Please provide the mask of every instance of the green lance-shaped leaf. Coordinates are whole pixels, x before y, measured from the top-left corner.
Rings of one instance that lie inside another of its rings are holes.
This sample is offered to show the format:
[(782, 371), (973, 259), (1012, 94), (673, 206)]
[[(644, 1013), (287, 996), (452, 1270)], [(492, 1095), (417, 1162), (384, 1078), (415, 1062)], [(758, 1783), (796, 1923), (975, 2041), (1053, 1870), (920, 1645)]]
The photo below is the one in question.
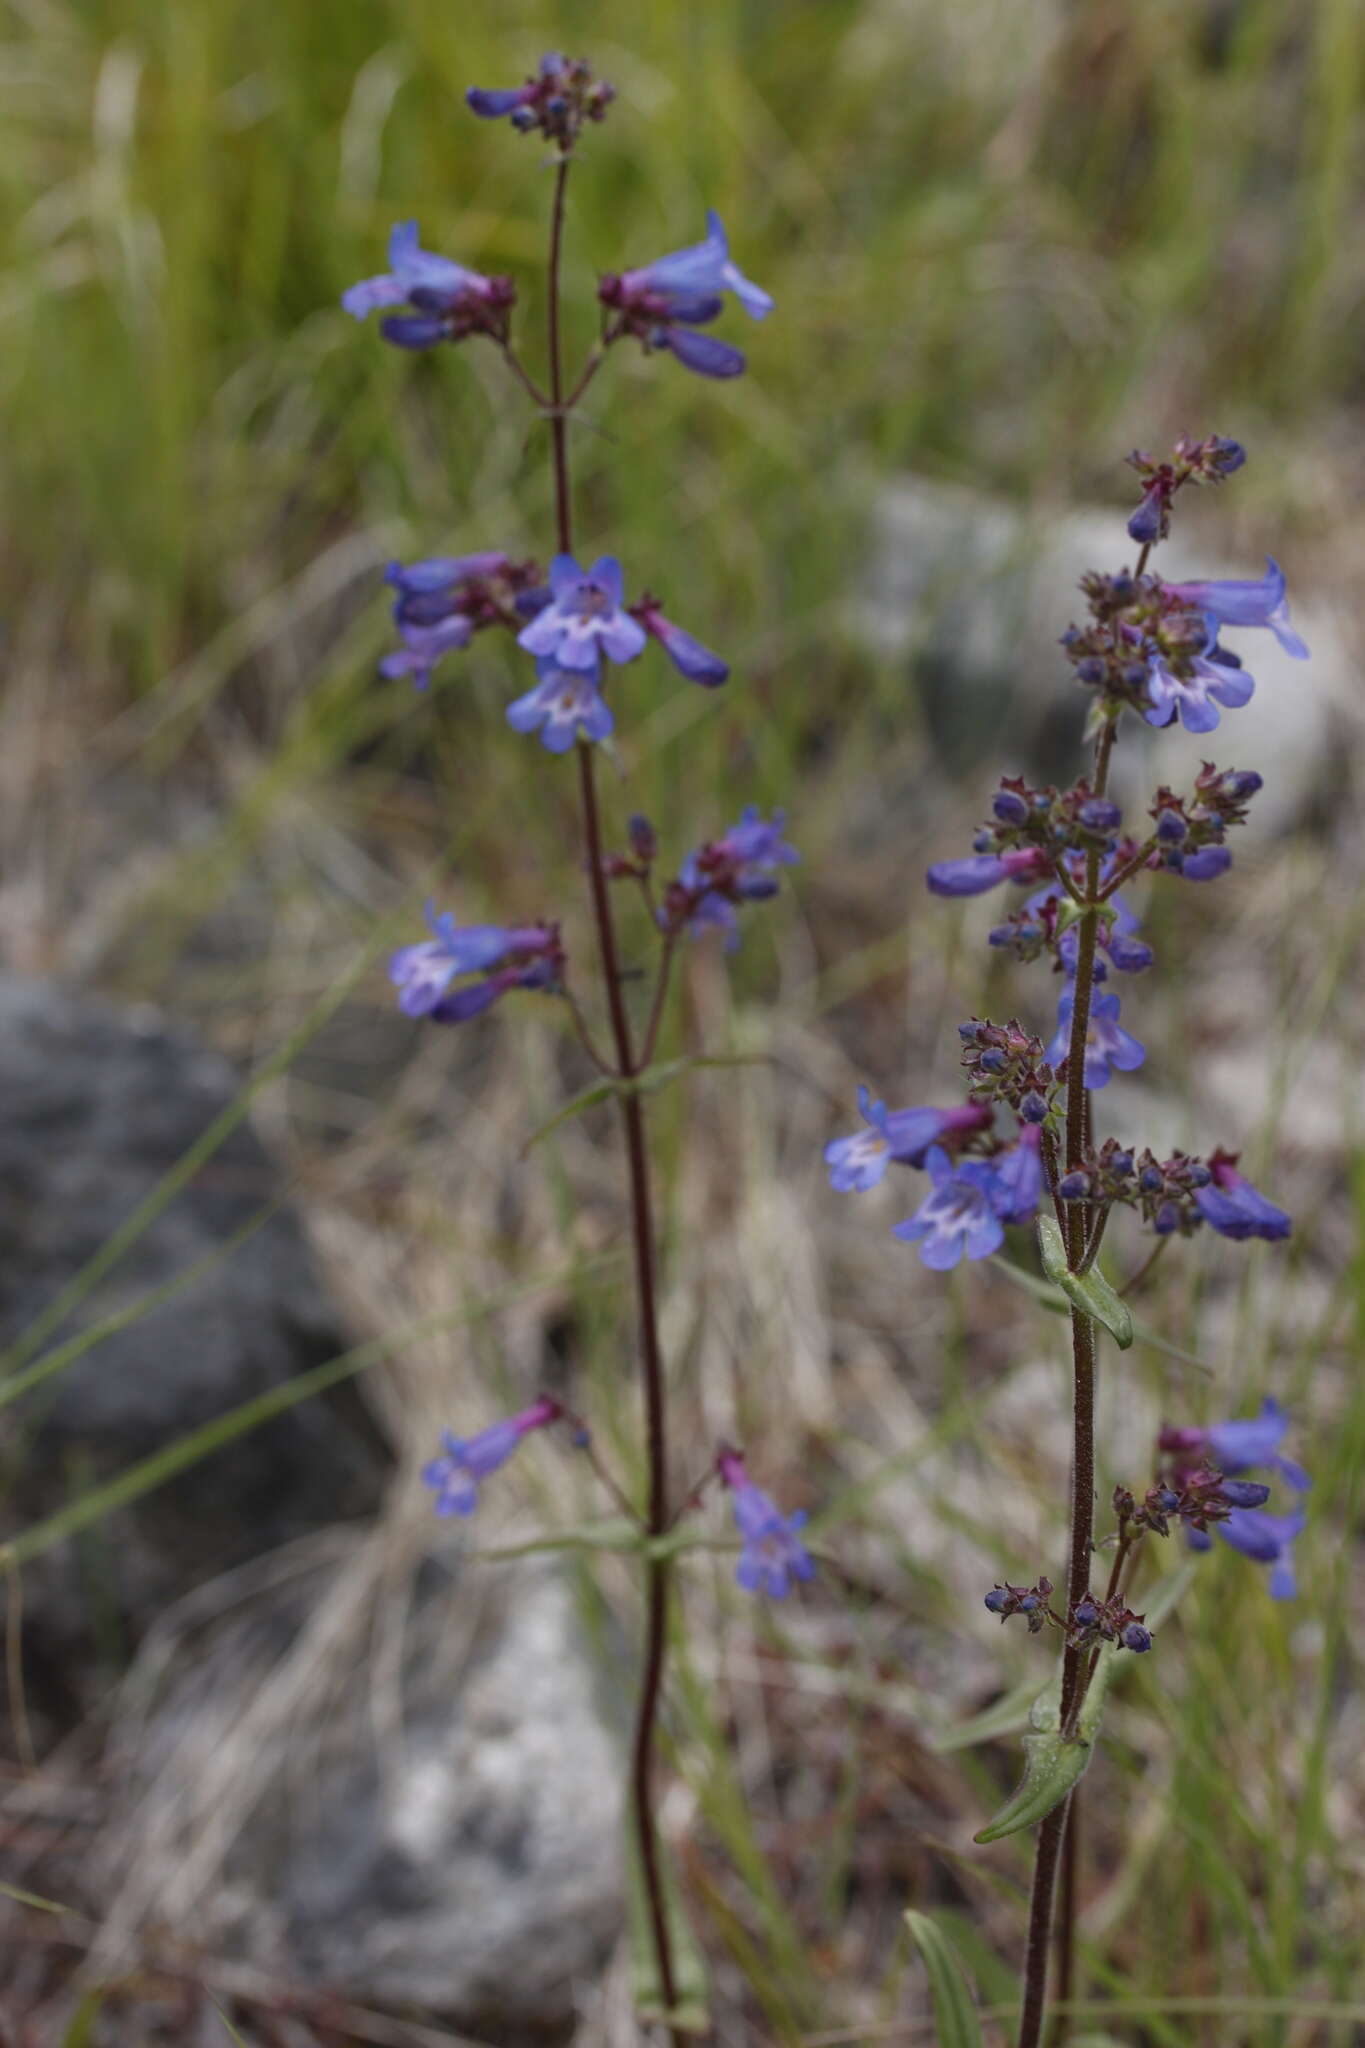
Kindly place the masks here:
[[(1135, 1654), (1121, 1651), (1117, 1644), (1105, 1644), (1101, 1648), (1080, 1712), (1075, 1736), (1064, 1740), (1060, 1722), (1061, 1675), (1060, 1668), (1036, 1700), (1029, 1716), (1029, 1731), (1024, 1735), (1025, 1767), (1023, 1779), (990, 1823), (973, 1837), (980, 1844), (990, 1843), (1043, 1820), (1068, 1794), (1088, 1767), (1098, 1736), (1106, 1695), (1121, 1656)], [(1146, 1611), (1147, 1625), (1154, 1630), (1170, 1614), (1194, 1578), (1194, 1565), (1187, 1563), (1164, 1580)]]
[(675, 1994), (671, 2008), (666, 2002), (660, 1977), (650, 1906), (640, 1866), (638, 1846), (632, 1826), (628, 1840), (627, 1863), (632, 1992), (637, 2015), (642, 2021), (668, 2027), (676, 2033), (704, 2035), (710, 2032), (708, 1975), (705, 1960), (687, 1919), (661, 1843), (656, 1843)]
[(1054, 1217), (1040, 1216), (1038, 1226), (1042, 1262), (1048, 1278), (1063, 1290), (1069, 1300), (1085, 1314), (1100, 1322), (1123, 1350), (1129, 1348), (1135, 1339), (1132, 1314), (1095, 1264), (1082, 1276), (1069, 1272), (1062, 1235)]
[(919, 1949), (928, 1973), (937, 2036), (938, 2048), (981, 2048), (982, 2036), (979, 2022), (960, 1962), (946, 1936), (928, 1917), (910, 1909), (905, 1915), (906, 1924)]
[(610, 1099), (653, 1093), (695, 1069), (767, 1064), (770, 1056), (765, 1054), (717, 1054), (688, 1056), (655, 1064), (628, 1079), (610, 1075), (590, 1084), (567, 1101), (526, 1139), (522, 1148), (522, 1156), (563, 1124)]

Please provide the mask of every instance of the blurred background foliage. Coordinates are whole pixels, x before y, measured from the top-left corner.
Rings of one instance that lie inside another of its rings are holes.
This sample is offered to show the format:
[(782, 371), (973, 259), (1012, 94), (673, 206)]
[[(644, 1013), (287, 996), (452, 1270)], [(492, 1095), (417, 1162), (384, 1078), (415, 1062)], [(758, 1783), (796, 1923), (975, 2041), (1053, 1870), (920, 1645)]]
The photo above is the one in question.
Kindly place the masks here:
[[(426, 246), (522, 282), (522, 334), (539, 348), (547, 175), (540, 147), (463, 112), (465, 86), (515, 83), (547, 46), (587, 52), (622, 95), (571, 181), (569, 321), (582, 347), (595, 332), (594, 277), (696, 240), (710, 204), (779, 310), (760, 328), (727, 314), (752, 368), (727, 387), (618, 349), (575, 432), (581, 548), (614, 551), (736, 669), (726, 692), (691, 691), (652, 657), (615, 679), (626, 807), (648, 809), (674, 846), (707, 834), (746, 800), (787, 803), (802, 850), (798, 924), (757, 920), (733, 964), (696, 957), (685, 1006), (717, 1039), (778, 1049), (816, 1079), (813, 1110), (723, 1074), (652, 1112), (665, 1165), (675, 1341), (689, 1385), (710, 1387), (688, 1293), (736, 1291), (720, 1327), (731, 1416), (769, 1430), (765, 1477), (802, 1468), (832, 1530), (871, 1517), (871, 1553), (950, 1672), (965, 1628), (953, 1539), (990, 1547), (992, 1504), (1038, 1482), (1037, 1389), (984, 1424), (983, 1384), (1057, 1347), (1057, 1327), (1006, 1288), (932, 1288), (819, 1188), (818, 1151), (863, 1072), (900, 1101), (951, 1085), (951, 1019), (980, 1002), (980, 964), (918, 890), (928, 846), (954, 851), (996, 768), (984, 719), (958, 795), (938, 771), (915, 664), (877, 653), (866, 562), (882, 493), (904, 471), (1015, 503), (1036, 530), (1077, 501), (1111, 506), (1119, 560), (1128, 448), (1214, 430), (1246, 441), (1253, 460), (1217, 505), (1220, 552), (1277, 552), (1304, 588), (1350, 595), (1361, 522), (1364, 14), (1354, 0), (681, 0), (468, 4), (468, 0), (7, 0), (0, 12), (0, 410), (0, 602), (8, 672), (0, 936), (12, 961), (170, 1003), (245, 1062), (271, 1053), (432, 880), (469, 915), (538, 915), (577, 881), (569, 781), (501, 723), (518, 669), (489, 635), (424, 703), (374, 675), (388, 636), (384, 561), (488, 545), (543, 551), (551, 500), (540, 430), (478, 344), (413, 360), (339, 312), (343, 287), (381, 268), (390, 223), (415, 215)], [(1092, 1920), (1085, 1968), (1102, 1991), (1241, 1998), (1236, 2016), (1142, 2019), (1125, 2040), (1345, 2046), (1362, 2022), (1289, 2017), (1272, 2002), (1360, 1998), (1361, 1781), (1337, 1772), (1359, 1729), (1350, 1599), (1365, 1415), (1359, 1104), (1343, 1092), (1283, 1287), (1257, 1251), (1204, 1246), (1146, 1314), (1224, 1361), (1216, 1389), (1146, 1380), (1115, 1426), (1147, 1429), (1160, 1406), (1240, 1413), (1267, 1387), (1301, 1402), (1321, 1544), (1302, 1607), (1270, 1618), (1255, 1574), (1210, 1576), (1160, 1677), (1143, 1675), (1097, 1802), (1094, 1854), (1113, 1879)], [(985, 1996), (1010, 1998), (1023, 1861), (962, 1851), (1010, 1760), (943, 1766), (919, 1742), (933, 1669), (902, 1683), (903, 1638), (862, 1619), (829, 1653), (845, 1696), (763, 1709), (810, 1802), (794, 1819), (727, 1760), (733, 1731), (692, 1668), (674, 1704), (699, 1820), (688, 1895), (732, 1968), (733, 2040), (780, 2039), (896, 2011), (905, 1969), (885, 1900), (944, 1902)], [(449, 1051), (487, 1123), (474, 1189), (455, 1187), (428, 1077), (404, 1094), (401, 1053), (351, 1034), (264, 1106), (362, 1325), (383, 1329), (415, 1245), (457, 1282), (545, 1270), (612, 1186), (609, 1121), (548, 1153), (549, 1208), (490, 1209), (489, 1132), (512, 1153), (559, 1092), (540, 1015)], [(1170, 974), (1151, 1000), (1165, 1088), (1188, 1107), (1230, 1012), (1255, 1039), (1243, 1128), (1270, 1154), (1319, 1030), (1358, 1068), (1359, 849), (1311, 822), (1248, 858), (1259, 894), (1226, 892), (1202, 994)], [(586, 1280), (571, 1301), (586, 1380), (608, 1409), (619, 1378), (620, 1295)], [(763, 1623), (762, 1670), (810, 1676), (829, 1643)], [(477, 1334), (459, 1360), (461, 1399), (510, 1390), (496, 1338)], [(831, 1319), (817, 1328), (790, 1292), (804, 1247)], [(729, 1267), (745, 1251), (792, 1254), (770, 1291)], [(1159, 913), (1171, 961), (1193, 929), (1185, 902)], [(973, 1446), (978, 1492), (943, 1476)], [(688, 1130), (715, 1154), (687, 1167)], [(361, 1273), (364, 1231), (387, 1250)]]

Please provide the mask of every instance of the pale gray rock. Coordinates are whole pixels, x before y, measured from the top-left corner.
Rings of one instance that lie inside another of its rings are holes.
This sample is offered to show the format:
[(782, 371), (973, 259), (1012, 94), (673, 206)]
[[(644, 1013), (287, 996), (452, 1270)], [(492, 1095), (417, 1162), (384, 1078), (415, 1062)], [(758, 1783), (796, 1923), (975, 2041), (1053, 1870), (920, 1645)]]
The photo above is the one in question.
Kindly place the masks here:
[[(191, 1284), (96, 1345), (0, 1415), (9, 1480), (3, 1516), (6, 1536), (51, 1514), (72, 1495), (345, 1349), (347, 1339), (322, 1294), (298, 1220), (283, 1206), (221, 1261), (211, 1257), (280, 1192), (280, 1176), (246, 1122), (240, 1125), (47, 1341), (57, 1343), (209, 1261)], [(0, 974), (0, 1344), (10, 1344), (104, 1245), (241, 1087), (229, 1064), (147, 1010), (122, 1010), (79, 991)], [(304, 1402), (101, 1524), (90, 1539), (61, 1546), (25, 1567), (25, 1652), (35, 1699), (62, 1720), (81, 1711), (160, 1608), (210, 1576), (304, 1533), (374, 1506), (387, 1462), (356, 1397)]]
[[(979, 763), (986, 739), (1007, 773), (1021, 769), (1071, 779), (1077, 759), (1076, 733), (1083, 700), (1057, 645), (1061, 632), (1084, 612), (1077, 586), (1084, 570), (1132, 562), (1121, 511), (1087, 508), (1068, 513), (1027, 507), (958, 486), (910, 475), (886, 489), (874, 518), (866, 581), (854, 607), (854, 626), (886, 659), (904, 663), (917, 678), (932, 736), (947, 762), (964, 769)], [(1257, 681), (1250, 705), (1224, 715), (1219, 731), (1197, 739), (1178, 729), (1157, 732), (1126, 719), (1113, 773), (1115, 795), (1131, 809), (1144, 805), (1156, 782), (1188, 787), (1202, 760), (1261, 769), (1266, 783), (1252, 810), (1253, 830), (1267, 835), (1292, 828), (1319, 804), (1339, 801), (1348, 788), (1346, 764), (1365, 742), (1365, 703), (1349, 624), (1341, 611), (1303, 591), (1289, 566), (1292, 617), (1313, 653), (1308, 665), (1288, 658), (1268, 632), (1229, 632), (1228, 639)], [(1162, 566), (1183, 577), (1246, 577), (1261, 574), (1262, 562), (1220, 559), (1179, 537)]]

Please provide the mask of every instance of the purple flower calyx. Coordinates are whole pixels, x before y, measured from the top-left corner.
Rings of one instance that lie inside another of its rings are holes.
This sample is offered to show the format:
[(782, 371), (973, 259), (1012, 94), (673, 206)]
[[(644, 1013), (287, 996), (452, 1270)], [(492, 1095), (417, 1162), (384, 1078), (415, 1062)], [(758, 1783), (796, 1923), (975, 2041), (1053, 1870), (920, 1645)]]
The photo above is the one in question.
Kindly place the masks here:
[(1067, 1620), (1067, 1640), (1070, 1647), (1080, 1649), (1111, 1643), (1138, 1653), (1144, 1653), (1152, 1647), (1153, 1635), (1145, 1626), (1145, 1616), (1134, 1613), (1119, 1596), (1101, 1602), (1088, 1592), (1071, 1607)]
[(465, 1440), (443, 1431), (443, 1453), (423, 1467), (422, 1481), (434, 1490), (436, 1512), (443, 1516), (472, 1514), (479, 1501), (479, 1482), (504, 1465), (528, 1433), (556, 1422), (563, 1415), (559, 1403), (546, 1395), (526, 1409)]
[(978, 1102), (1004, 1101), (1029, 1124), (1042, 1124), (1052, 1112), (1057, 1092), (1055, 1071), (1048, 1061), (1041, 1040), (1026, 1032), (1015, 1017), (1002, 1025), (974, 1018), (958, 1025), (959, 1038), (963, 1047), (962, 1060), (973, 1099)]
[(1048, 1622), (1057, 1623), (1057, 1617), (1052, 1613), (1049, 1603), (1053, 1588), (1050, 1578), (1041, 1577), (1030, 1585), (1015, 1585), (1008, 1582), (998, 1583), (984, 1597), (984, 1604), (988, 1611), (998, 1616), (1002, 1623), (1017, 1616), (1025, 1618), (1030, 1633), (1038, 1634)]
[(341, 306), (359, 320), (374, 310), (405, 305), (410, 311), (384, 319), (381, 332), (395, 346), (421, 350), (443, 341), (459, 341), (481, 332), (505, 341), (508, 329), (507, 315), (516, 297), (511, 278), (485, 276), (444, 257), (420, 249), (416, 221), (407, 221), (394, 226), (389, 240), (389, 272), (362, 281), (344, 292)]
[(742, 1546), (735, 1579), (744, 1590), (784, 1599), (794, 1581), (809, 1581), (815, 1574), (815, 1562), (798, 1537), (808, 1518), (803, 1510), (784, 1517), (771, 1498), (750, 1480), (743, 1454), (727, 1446), (720, 1447), (715, 1467), (729, 1494)]
[(598, 297), (614, 316), (608, 334), (612, 340), (630, 334), (647, 349), (666, 349), (695, 374), (724, 379), (743, 373), (747, 363), (741, 350), (699, 330), (719, 317), (726, 293), (732, 293), (753, 319), (762, 320), (774, 305), (770, 295), (746, 278), (731, 259), (727, 236), (717, 213), (708, 212), (708, 235), (702, 243), (674, 252), (638, 269), (601, 277)]
[(554, 993), (560, 991), (565, 960), (557, 924), (512, 928), (496, 926), (457, 926), (450, 913), (437, 914), (429, 904), (426, 913), (431, 939), (396, 951), (390, 961), (390, 979), (398, 990), (399, 1007), (406, 1015), (446, 1023), (461, 1023), (485, 1011), (513, 988), (531, 989)]
[(586, 59), (571, 60), (556, 52), (544, 55), (535, 75), (518, 87), (502, 89), (468, 88), (465, 102), (473, 113), (484, 119), (508, 118), (519, 133), (541, 132), (563, 156), (569, 155), (584, 124), (602, 122), (616, 94), (610, 83), (595, 78)]
[(706, 842), (689, 853), (676, 879), (668, 884), (658, 915), (659, 926), (672, 936), (687, 928), (696, 937), (712, 926), (724, 931), (728, 951), (738, 944), (737, 907), (742, 903), (767, 899), (777, 893), (780, 868), (798, 863), (801, 855), (782, 838), (786, 813), (776, 809), (766, 822), (756, 806), (749, 805), (738, 823), (719, 839)]

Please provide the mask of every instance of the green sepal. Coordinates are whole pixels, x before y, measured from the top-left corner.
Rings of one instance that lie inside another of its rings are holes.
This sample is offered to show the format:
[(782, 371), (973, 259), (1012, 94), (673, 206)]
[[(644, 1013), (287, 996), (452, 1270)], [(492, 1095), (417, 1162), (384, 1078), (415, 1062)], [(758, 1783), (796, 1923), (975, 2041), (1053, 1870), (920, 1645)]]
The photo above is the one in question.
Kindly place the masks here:
[(1082, 1276), (1069, 1271), (1063, 1238), (1055, 1218), (1043, 1214), (1037, 1223), (1043, 1268), (1048, 1278), (1064, 1292), (1071, 1303), (1098, 1322), (1109, 1332), (1121, 1349), (1131, 1348), (1135, 1333), (1131, 1312), (1095, 1264)]
[(905, 1913), (906, 1924), (919, 1949), (928, 1973), (938, 2048), (981, 2048), (982, 2038), (979, 2020), (969, 1992), (962, 1966), (946, 1936), (931, 1919), (911, 1909)]

